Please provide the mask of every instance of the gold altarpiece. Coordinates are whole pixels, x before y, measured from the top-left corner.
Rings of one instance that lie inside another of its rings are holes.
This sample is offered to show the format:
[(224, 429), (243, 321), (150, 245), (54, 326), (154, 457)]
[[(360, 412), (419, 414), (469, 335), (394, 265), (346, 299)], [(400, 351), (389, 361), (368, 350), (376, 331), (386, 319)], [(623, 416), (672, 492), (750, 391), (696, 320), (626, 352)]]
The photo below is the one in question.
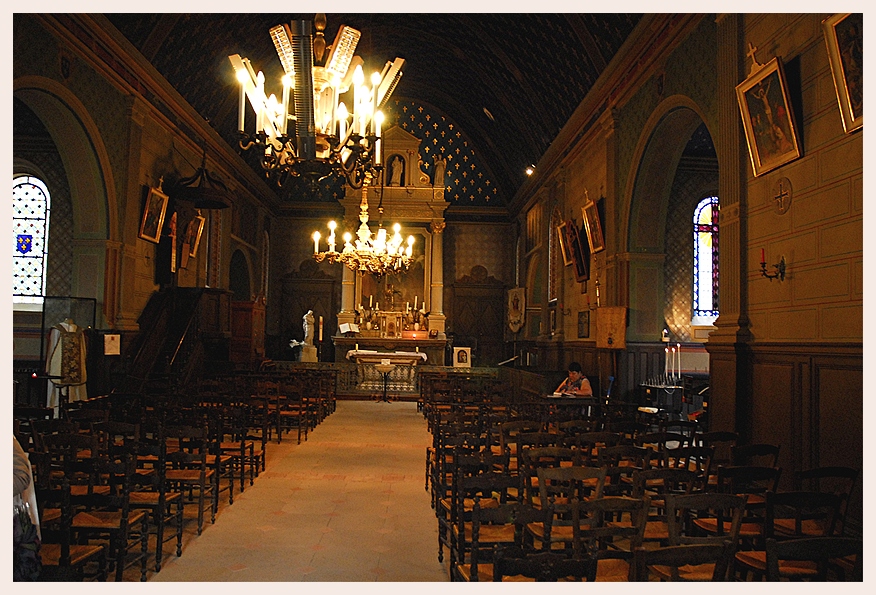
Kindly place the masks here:
[[(386, 228), (397, 222), (401, 224), (403, 236), (413, 235), (416, 239), (413, 249), (414, 261), (408, 271), (399, 275), (386, 275), (378, 279), (368, 274), (359, 274), (344, 267), (342, 281), (341, 310), (338, 314), (338, 325), (357, 323), (361, 331), (356, 336), (334, 336), (335, 361), (344, 361), (349, 350), (357, 348), (378, 350), (423, 351), (429, 355), (425, 365), (442, 365), (446, 345), (444, 304), (443, 251), (444, 212), (449, 204), (444, 198), (443, 162), (439, 164), (438, 178), (433, 185), (419, 154), (419, 139), (396, 125), (386, 130), (382, 138), (385, 168), (383, 179), (356, 191), (348, 189), (346, 197), (340, 201), (345, 211), (343, 229), (354, 231), (359, 225), (360, 206), (365, 192), (369, 208), (369, 224), (374, 231), (381, 222)], [(406, 316), (407, 311), (419, 312), (418, 316)], [(382, 202), (383, 217), (377, 209)]]

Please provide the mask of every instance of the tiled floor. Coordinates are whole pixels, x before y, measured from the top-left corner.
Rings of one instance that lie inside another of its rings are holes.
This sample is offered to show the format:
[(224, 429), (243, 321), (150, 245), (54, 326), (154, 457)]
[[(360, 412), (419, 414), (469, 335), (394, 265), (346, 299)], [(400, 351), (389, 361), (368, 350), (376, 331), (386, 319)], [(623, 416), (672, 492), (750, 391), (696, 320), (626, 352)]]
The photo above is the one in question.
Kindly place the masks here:
[(318, 426), (301, 446), (286, 437), (281, 444), (269, 443), (267, 470), (229, 506), (225, 497), (215, 524), (207, 523), (201, 536), (196, 535), (191, 522), (187, 522), (183, 556), (167, 555), (160, 574), (150, 572), (148, 581), (332, 581), (433, 582), (449, 580), (446, 565), (437, 562), (437, 524), (424, 483), (425, 449), (431, 440), (424, 419), (413, 402), (338, 401), (337, 410)]

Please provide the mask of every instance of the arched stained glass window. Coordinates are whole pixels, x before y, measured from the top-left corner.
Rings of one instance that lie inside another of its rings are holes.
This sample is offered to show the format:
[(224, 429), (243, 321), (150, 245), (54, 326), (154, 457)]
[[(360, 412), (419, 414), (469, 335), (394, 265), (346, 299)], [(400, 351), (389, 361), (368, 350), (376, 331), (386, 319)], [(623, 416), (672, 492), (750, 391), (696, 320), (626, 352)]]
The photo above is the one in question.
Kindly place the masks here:
[(45, 287), (46, 265), (50, 210), (50, 195), (45, 185), (40, 179), (30, 176), (18, 176), (13, 178), (12, 200), (13, 204), (13, 303), (42, 304)]
[(694, 212), (693, 225), (694, 256), (693, 261), (693, 317), (717, 317), (719, 313), (718, 291), (719, 269), (718, 265), (719, 229), (719, 206), (718, 197), (714, 196), (705, 198), (699, 202)]

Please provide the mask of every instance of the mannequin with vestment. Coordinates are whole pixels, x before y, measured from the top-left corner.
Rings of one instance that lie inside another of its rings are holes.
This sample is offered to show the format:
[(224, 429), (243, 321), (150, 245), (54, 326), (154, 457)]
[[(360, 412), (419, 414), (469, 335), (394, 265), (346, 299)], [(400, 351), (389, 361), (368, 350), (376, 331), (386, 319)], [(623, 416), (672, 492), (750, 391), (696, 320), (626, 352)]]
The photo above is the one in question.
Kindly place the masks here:
[(86, 366), (86, 343), (83, 331), (70, 317), (53, 326), (50, 330), (46, 373), (51, 377), (49, 386), (48, 405), (57, 411), (60, 403), (60, 395), (61, 389), (66, 387), (69, 402), (81, 401), (87, 399), (86, 383), (87, 379)]

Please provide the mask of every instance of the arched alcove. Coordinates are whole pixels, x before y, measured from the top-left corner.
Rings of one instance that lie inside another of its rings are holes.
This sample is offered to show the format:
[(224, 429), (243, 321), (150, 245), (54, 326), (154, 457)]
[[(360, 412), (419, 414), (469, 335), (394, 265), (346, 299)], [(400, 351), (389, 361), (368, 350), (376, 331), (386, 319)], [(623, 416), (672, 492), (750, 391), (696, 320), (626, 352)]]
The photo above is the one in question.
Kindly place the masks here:
[(233, 293), (233, 300), (238, 301), (248, 301), (252, 299), (251, 290), (250, 267), (246, 257), (242, 251), (238, 249), (232, 255), (229, 268), (229, 288)]
[(627, 332), (627, 341), (658, 341), (665, 324), (665, 307), (667, 291), (664, 267), (667, 251), (677, 246), (667, 246), (667, 223), (670, 201), (680, 162), (693, 134), (704, 122), (699, 108), (687, 97), (675, 96), (666, 99), (652, 114), (642, 132), (634, 161), (638, 166), (628, 185), (626, 225), (619, 231), (626, 234), (621, 243), (626, 246), (629, 261), (628, 286), (629, 326)]
[(48, 133), (60, 159), (71, 205), (70, 218), (66, 223), (72, 231), (69, 292), (72, 296), (97, 299), (98, 303), (96, 324), (100, 327), (113, 327), (116, 321), (118, 294), (115, 277), (108, 284), (105, 275), (107, 269), (116, 270), (118, 232), (117, 223), (117, 206), (108, 154), (95, 123), (81, 102), (65, 87), (54, 81), (40, 77), (25, 77), (14, 81), (13, 97), (24, 105), (36, 116)]

